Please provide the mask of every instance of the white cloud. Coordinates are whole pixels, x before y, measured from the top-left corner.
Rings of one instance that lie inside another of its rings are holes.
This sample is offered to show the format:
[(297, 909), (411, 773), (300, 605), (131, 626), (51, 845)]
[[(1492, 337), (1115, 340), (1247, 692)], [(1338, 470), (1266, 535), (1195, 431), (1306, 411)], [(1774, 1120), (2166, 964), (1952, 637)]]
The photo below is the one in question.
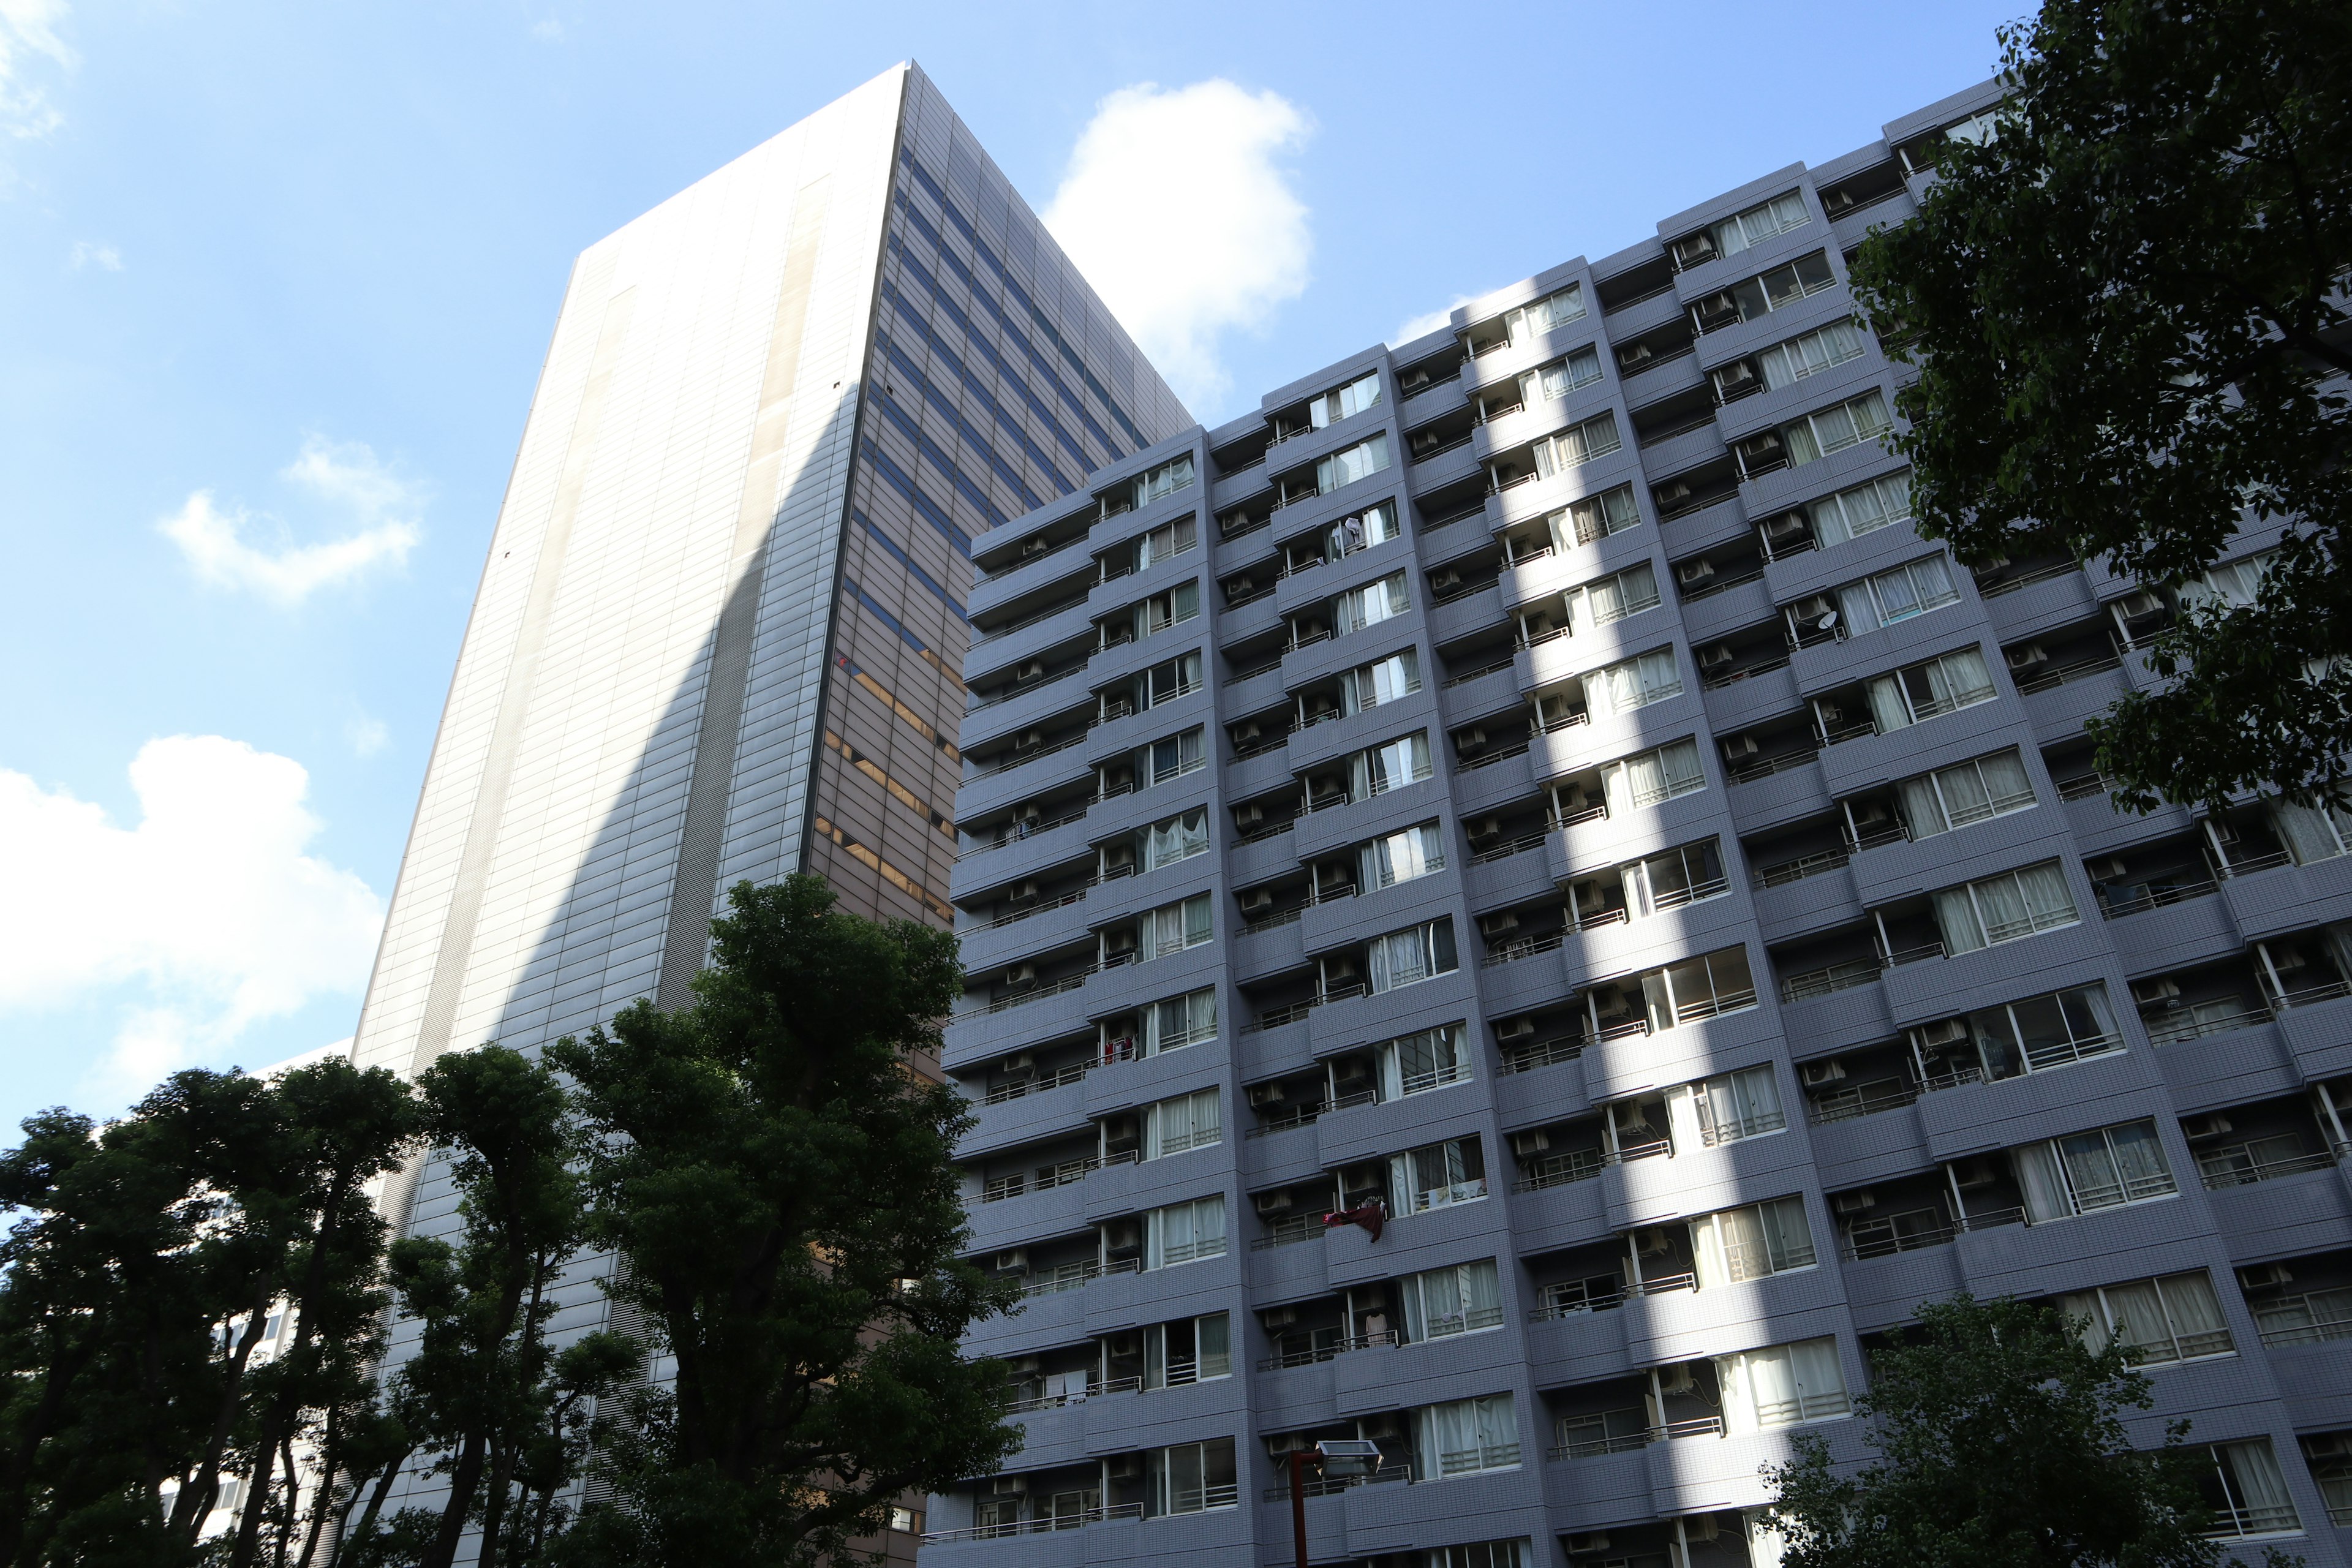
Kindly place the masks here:
[(69, 254), (68, 264), (70, 268), (79, 270), (89, 265), (107, 271), (119, 272), (122, 270), (122, 262), (117, 247), (89, 241), (77, 241)]
[(423, 500), (416, 489), (384, 467), (363, 443), (331, 444), (314, 437), (280, 476), (354, 519), (359, 531), (331, 542), (297, 545), (280, 525), (275, 549), (248, 543), (247, 531), (254, 519), (241, 508), (219, 510), (209, 489), (194, 491), (178, 512), (158, 521), (159, 530), (177, 545), (200, 581), (214, 586), (247, 591), (289, 606), (323, 587), (348, 583), (381, 566), (398, 567), (422, 536), (413, 517), (394, 514), (414, 511)]
[(69, 68), (78, 62), (75, 53), (61, 38), (57, 28), (68, 9), (64, 0), (0, 0), (0, 133), (18, 140), (47, 137), (62, 123), (62, 115), (50, 104), (43, 88), (26, 79), (30, 68), (44, 60), (59, 69)]
[(1444, 328), (1449, 324), (1454, 310), (1471, 301), (1475, 296), (1457, 295), (1446, 307), (1408, 319), (1399, 324), (1386, 341), (1389, 347), (1393, 348)]
[(380, 899), (358, 876), (305, 852), (322, 825), (305, 805), (309, 775), (297, 762), (217, 736), (177, 736), (148, 742), (128, 769), (142, 812), (136, 826), (118, 826), (102, 807), (7, 769), (0, 775), (0, 1014), (91, 1002), (118, 1008), (113, 1048), (95, 1076), (101, 1089), (132, 1095), (178, 1066), (231, 1047), (252, 1025), (292, 1013), (319, 996), (355, 993), (364, 982), (383, 916)]
[(533, 25), (530, 30), (532, 36), (543, 41), (551, 42), (561, 41), (566, 35), (566, 30), (560, 17), (551, 15)]
[(345, 725), (345, 737), (354, 754), (362, 758), (369, 758), (380, 753), (390, 742), (388, 728), (382, 721), (362, 714), (352, 719)]
[(1271, 90), (1253, 94), (1220, 78), (1170, 90), (1146, 82), (1108, 94), (1079, 138), (1044, 221), (1088, 281), (1197, 414), (1213, 406), (1229, 384), (1216, 349), (1222, 332), (1263, 326), (1276, 307), (1300, 294), (1307, 282), (1312, 245), (1308, 212), (1277, 161), (1300, 148), (1313, 129), (1308, 114)]

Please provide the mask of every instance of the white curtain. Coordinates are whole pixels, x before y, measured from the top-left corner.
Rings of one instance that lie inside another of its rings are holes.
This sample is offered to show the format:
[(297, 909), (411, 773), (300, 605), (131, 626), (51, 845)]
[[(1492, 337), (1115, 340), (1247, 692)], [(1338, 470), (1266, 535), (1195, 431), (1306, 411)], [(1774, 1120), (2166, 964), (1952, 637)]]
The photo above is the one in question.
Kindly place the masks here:
[(2076, 1212), (2053, 1143), (2036, 1142), (2013, 1150), (2013, 1160), (2029, 1221), (2036, 1223), (2065, 1217)]
[(1319, 460), (1318, 468), (1318, 492), (1327, 493), (1385, 469), (1390, 466), (1387, 440), (1384, 433), (1339, 452), (1331, 454)]
[(2267, 803), (2274, 826), (2296, 864), (2307, 864), (2341, 856), (2352, 841), (2352, 817), (2332, 808), (2314, 809), (2273, 797)]
[(2040, 931), (2076, 922), (2080, 917), (2063, 871), (2056, 861), (2022, 868), (2015, 874), (2031, 931)]
[(1384, 1044), (1378, 1049), (1383, 1081), (1383, 1098), (1390, 1100), (1461, 1080), (1468, 1076), (1462, 1029), (1456, 1026), (1419, 1032)]
[(1873, 720), (1879, 733), (1889, 733), (1911, 724), (1914, 721), (1898, 679), (1894, 677), (1875, 677), (1866, 682), (1866, 692)]
[(2268, 1437), (2215, 1446), (2215, 1456), (2232, 1483), (2233, 1500), (2244, 1511), (2245, 1533), (2263, 1533), (2299, 1529), (2300, 1520)]
[(1938, 891), (1932, 895), (1935, 914), (1945, 952), (1949, 956), (1975, 951), (1987, 945), (1986, 936), (1969, 888), (1964, 887)]
[(1908, 471), (1836, 494), (1814, 504), (1811, 516), (1818, 543), (1824, 548), (1866, 533), (1910, 516)]
[(1941, 835), (1950, 827), (1935, 779), (1930, 775), (1902, 781), (1897, 786), (1904, 822), (1910, 837), (1915, 839)]
[(1147, 911), (1141, 921), (1140, 963), (1207, 942), (1212, 938), (1212, 908), (1210, 897), (1204, 894)]
[(1153, 1004), (1145, 1008), (1143, 1055), (1151, 1056), (1212, 1037), (1216, 1030), (1215, 992), (1212, 989), (1205, 989)]
[(1225, 1218), (1223, 1195), (1217, 1195), (1149, 1211), (1146, 1268), (1159, 1268), (1220, 1255), (1225, 1251)]
[(1360, 850), (1359, 887), (1367, 892), (1444, 868), (1443, 839), (1435, 824), (1419, 825), (1371, 841)]
[(1149, 1108), (1145, 1121), (1142, 1159), (1150, 1160), (1218, 1143), (1222, 1138), (1221, 1105), (1216, 1089), (1208, 1089), (1157, 1102)]
[(1208, 847), (1205, 809), (1195, 811), (1155, 825), (1146, 830), (1142, 859), (1143, 870), (1150, 871), (1206, 851)]
[(1360, 800), (1430, 776), (1430, 761), (1426, 732), (1416, 733), (1355, 755), (1351, 763), (1353, 796)]
[(1585, 677), (1588, 709), (1601, 711), (1625, 711), (1679, 694), (1683, 689), (1679, 670), (1672, 648), (1656, 650), (1602, 668)]

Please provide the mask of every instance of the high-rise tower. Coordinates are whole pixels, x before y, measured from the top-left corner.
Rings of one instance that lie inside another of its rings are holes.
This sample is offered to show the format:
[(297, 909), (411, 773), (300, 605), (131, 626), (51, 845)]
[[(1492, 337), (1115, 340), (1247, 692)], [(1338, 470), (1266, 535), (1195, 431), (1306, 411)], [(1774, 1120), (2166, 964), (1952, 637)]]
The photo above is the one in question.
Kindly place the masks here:
[[(1181, 428), (1190, 417), (919, 68), (895, 67), (586, 249), (575, 264), (492, 540), (356, 1036), (357, 1061), (413, 1074), (445, 1051), (493, 1039), (523, 1049), (599, 1022), (638, 997), (684, 1001), (723, 888), (804, 869), (824, 873), (855, 911), (946, 922), (973, 540), (1072, 489), (1087, 473)], [(427, 1233), (448, 1219), (448, 1194), (429, 1166), (413, 1190), (388, 1195), (394, 1218)], [(603, 1301), (583, 1283), (572, 1321), (593, 1319)]]

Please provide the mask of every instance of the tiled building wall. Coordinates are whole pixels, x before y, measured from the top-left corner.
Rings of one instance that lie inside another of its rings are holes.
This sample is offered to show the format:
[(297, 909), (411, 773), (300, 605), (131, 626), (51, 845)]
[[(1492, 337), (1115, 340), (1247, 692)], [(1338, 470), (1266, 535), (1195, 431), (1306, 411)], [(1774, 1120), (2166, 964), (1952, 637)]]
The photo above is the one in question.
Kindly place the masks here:
[[(1857, 356), (1748, 395), (1736, 363), (1851, 317), (1843, 256), (1921, 188), (1906, 153), (1994, 100), (1987, 87), (1887, 126), (1884, 142), (1813, 170), (1797, 164), (1661, 224), (1657, 240), (1596, 262), (1574, 261), (1461, 309), (1447, 332), (1343, 362), (1265, 396), (1258, 415), (1140, 451), (1091, 477), (1091, 500), (1040, 508), (978, 548), (953, 894), (971, 987), (942, 1063), (979, 1104), (964, 1155), (976, 1260), (1027, 1281), (1024, 1308), (972, 1342), (1022, 1368), (1026, 1446), (1009, 1471), (935, 1500), (924, 1562), (1145, 1563), (1200, 1551), (1287, 1562), (1290, 1511), (1268, 1441), (1366, 1435), (1416, 1477), (1309, 1499), (1314, 1563), (1455, 1563), (1431, 1549), (1510, 1542), (1493, 1563), (1743, 1564), (1770, 1561), (1745, 1516), (1800, 1430), (1857, 1459), (1866, 1342), (1954, 1289), (2049, 1298), (2162, 1276), (2201, 1275), (2136, 1438), (2185, 1416), (2214, 1445), (2243, 1552), (2272, 1534), (2315, 1563), (2345, 1562), (2352, 1376), (2352, 1197), (2342, 1164), (2352, 1083), (2352, 973), (2326, 928), (2352, 915), (2351, 859), (2277, 845), (2265, 813), (2116, 815), (2080, 749), (2081, 721), (2150, 675), (2131, 643), (2148, 623), (2135, 586), (2064, 562), (1947, 573), (1952, 602), (1871, 630), (1836, 590), (1942, 552), (1906, 525), (1801, 542), (1778, 521), (1904, 468), (1885, 445), (1812, 424), (1826, 456), (1793, 462), (1796, 423), (1902, 383), (1864, 331)], [(1955, 1069), (1940, 1025), (1958, 1015), (2095, 986), (2105, 1022), (2034, 1039), (2037, 1070), (1992, 1081)], [(1484, 1161), (1451, 1202), (1366, 1229), (1314, 1222), (1406, 1151), (1471, 1139)], [(2011, 749), (2030, 795), (1939, 834), (1893, 829), (1894, 783)], [(1801, 1424), (1724, 1432), (1726, 1357), (1818, 1340)], [(2015, 940), (1944, 954), (1929, 894), (2053, 864), (2073, 920), (2040, 877)], [(1782, 1199), (1800, 1206), (1812, 1251), (1712, 1278), (1692, 1255), (1696, 1218)], [(2117, 1148), (2137, 1177), (2109, 1205), (2074, 1145), (2076, 1215), (2055, 1218), (2019, 1184), (2025, 1145), (2140, 1124)], [(1715, 869), (1642, 919), (1576, 918), (1578, 889), (1637, 859), (1712, 840)], [(1864, 681), (1974, 647), (1990, 693), (1905, 727), (1874, 714)], [(1474, 1331), (1394, 1343), (1407, 1277), (1492, 1261), (1497, 1294)], [(1458, 1024), (1468, 1051), (1454, 1081), (1347, 1093), (1341, 1066), (1376, 1043)], [(1308, 881), (1357, 845), (1434, 821), (1444, 868), (1374, 891)], [(1450, 927), (1459, 964), (1417, 984), (1357, 994), (1374, 939), (1432, 921)], [(1345, 758), (1416, 732), (1429, 739), (1433, 776), (1300, 812)], [(1645, 566), (1659, 603), (1549, 637), (1533, 618), (1566, 591)], [(1149, 1334), (1224, 1313), (1230, 1374), (1152, 1378)], [(1302, 722), (1344, 673), (1411, 648), (1420, 687), (1328, 721)], [(1486, 1432), (1454, 1474), (1430, 1476), (1419, 1411), (1495, 1394)], [(1138, 1114), (1206, 1089), (1221, 1110), (1216, 1139), (1139, 1161)], [(1697, 787), (1612, 797), (1594, 769), (1687, 739)], [(1206, 989), (1216, 1021), (1193, 1045), (1143, 1055), (1135, 1008)], [(1658, 700), (1576, 716), (1586, 673), (1660, 649)], [(1150, 1213), (1223, 1202), (1223, 1245), (1190, 1261), (1155, 1259)], [(1812, 257), (1826, 283), (1746, 322), (1721, 319), (1719, 293)], [(1625, 486), (1632, 512), (1615, 532), (1550, 545), (1547, 520)], [(1136, 870), (1137, 831), (1199, 811), (1206, 852)], [(1777, 232), (1709, 260), (1680, 241), (1782, 197)], [(1332, 600), (1402, 573), (1409, 609), (1338, 636)], [(1385, 502), (1403, 536), (1328, 560), (1329, 528)], [(1548, 474), (1532, 448), (1606, 416), (1618, 438)], [(1316, 494), (1318, 463), (1379, 437), (1389, 465)], [(1305, 405), (1370, 375), (1380, 401), (1321, 425)], [(1562, 397), (1522, 396), (1519, 376), (1596, 353)], [(1168, 937), (1154, 911), (1207, 895), (1207, 938)], [(1580, 312), (1505, 333), (1510, 314), (1575, 288)], [(1136, 506), (1133, 480), (1189, 458), (1194, 481)], [(1671, 968), (1675, 1012), (1644, 1016), (1638, 977)], [(1160, 616), (1131, 608), (1181, 589), (1199, 613)], [(1677, 1090), (1715, 1079), (1705, 1121)], [(1136, 677), (1168, 670), (1141, 711)], [(1176, 741), (1161, 783), (1148, 748)]]

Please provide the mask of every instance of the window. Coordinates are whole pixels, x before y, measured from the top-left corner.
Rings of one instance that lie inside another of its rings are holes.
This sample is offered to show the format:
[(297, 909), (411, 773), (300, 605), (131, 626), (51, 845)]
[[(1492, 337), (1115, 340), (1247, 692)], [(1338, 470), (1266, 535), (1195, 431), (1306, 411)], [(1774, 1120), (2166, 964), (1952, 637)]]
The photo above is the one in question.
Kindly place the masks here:
[(1144, 1331), (1144, 1371), (1141, 1383), (1146, 1389), (1179, 1386), (1231, 1376), (1230, 1315), (1223, 1311), (1147, 1327)]
[(1653, 565), (1643, 563), (1583, 585), (1570, 592), (1568, 602), (1572, 620), (1581, 630), (1598, 627), (1657, 606), (1662, 602)]
[(1392, 1208), (1401, 1215), (1483, 1199), (1488, 1195), (1480, 1142), (1475, 1135), (1424, 1145), (1390, 1158)]
[(2170, 1196), (2177, 1192), (2152, 1122), (2140, 1121), (2023, 1146), (2012, 1152), (2029, 1222), (2055, 1220), (2106, 1207)]
[(1340, 595), (1333, 602), (1335, 633), (1345, 636), (1406, 613), (1411, 607), (1406, 574), (1399, 572), (1365, 585)]
[(1716, 306), (1715, 315), (1727, 304), (1739, 321), (1751, 321), (1832, 286), (1836, 280), (1823, 252), (1817, 251), (1734, 286), (1717, 300), (1702, 302), (1698, 308), (1705, 313), (1710, 305)]
[(2268, 1437), (2210, 1446), (2214, 1473), (2200, 1487), (2215, 1514), (2211, 1535), (2225, 1538), (2297, 1533), (2303, 1527)]
[(2315, 806), (2304, 806), (2273, 796), (2266, 803), (2275, 831), (2295, 862), (2301, 866), (2336, 858), (2352, 850), (2352, 812), (2329, 801)]
[(2266, 551), (2243, 560), (2215, 566), (2182, 583), (2177, 591), (2183, 608), (2203, 606), (2230, 609), (2253, 605), (2275, 559), (2275, 552)]
[(1826, 1337), (1716, 1358), (1727, 1433), (1734, 1435), (1847, 1415), (1851, 1410), (1833, 1338)]
[(1380, 433), (1349, 448), (1322, 457), (1317, 464), (1317, 494), (1327, 494), (1386, 469), (1391, 465), (1386, 433)]
[(890, 1509), (888, 1528), (894, 1532), (913, 1533), (918, 1528), (917, 1517), (913, 1510), (901, 1506), (894, 1506)]
[(2096, 1354), (2114, 1339), (2138, 1352), (2139, 1365), (2163, 1364), (2233, 1354), (2236, 1350), (2208, 1274), (2200, 1270), (2108, 1286), (2062, 1295), (2058, 1306), (2069, 1318), (2084, 1320), (2081, 1331), (2085, 1347)]
[(1138, 919), (1138, 949), (1135, 962), (1144, 963), (1208, 942), (1213, 938), (1211, 896), (1205, 893), (1145, 911)]
[(1311, 428), (1319, 429), (1377, 405), (1382, 399), (1380, 373), (1373, 371), (1337, 389), (1316, 396), (1307, 405)]
[(1189, 516), (1150, 530), (1136, 542), (1136, 569), (1140, 571), (1159, 563), (1190, 552), (1198, 544), (1198, 519)]
[(1698, 1283), (1703, 1289), (1814, 1267), (1818, 1260), (1802, 1197), (1793, 1196), (1702, 1215), (1691, 1223)]
[(1204, 727), (1195, 727), (1178, 735), (1156, 742), (1145, 749), (1146, 787), (1155, 786), (1201, 770), (1206, 765)]
[(1791, 466), (1801, 466), (1883, 435), (1892, 427), (1884, 393), (1874, 390), (1861, 396), (1806, 416), (1783, 427), (1782, 434)]
[(2001, 104), (1981, 111), (1946, 129), (1944, 133), (1948, 142), (1958, 143), (1981, 144), (1990, 141), (1996, 134), (2001, 116), (2008, 106)]
[(2033, 807), (2037, 801), (2018, 752), (2013, 748), (1901, 782), (1896, 787), (1905, 827), (1914, 840)]
[(1141, 869), (1148, 872), (1206, 852), (1209, 847), (1206, 808), (1198, 808), (1146, 827), (1141, 836)]
[(1360, 550), (1402, 537), (1396, 505), (1391, 502), (1382, 502), (1359, 513), (1353, 514), (1332, 525), (1327, 536), (1327, 560), (1337, 561)]
[(1602, 380), (1602, 372), (1597, 350), (1589, 346), (1571, 353), (1562, 360), (1522, 374), (1519, 379), (1522, 405), (1561, 398), (1572, 392)]
[(1463, 1026), (1458, 1024), (1416, 1033), (1383, 1043), (1374, 1047), (1381, 1078), (1381, 1097), (1385, 1101), (1466, 1080), (1471, 1075), (1471, 1060)]
[(1141, 1010), (1142, 1038), (1139, 1044), (1140, 1054), (1148, 1057), (1214, 1038), (1217, 1030), (1216, 1002), (1214, 988), (1207, 988), (1148, 1005)]
[[(1127, 711), (1143, 711), (1200, 690), (1202, 684), (1202, 654), (1196, 650), (1150, 667), (1132, 677), (1126, 699)], [(1103, 707), (1105, 719), (1119, 717), (1120, 700), (1106, 692)]]
[(1628, 864), (1621, 870), (1628, 920), (1646, 919), (1663, 910), (1724, 895), (1728, 890), (1715, 839), (1711, 838)]
[(1356, 754), (1350, 759), (1350, 799), (1361, 801), (1431, 777), (1432, 764), (1426, 731), (1420, 731)]
[(1491, 1542), (1430, 1549), (1425, 1553), (1418, 1568), (1533, 1568), (1530, 1542), (1523, 1540)]
[(1623, 712), (1682, 694), (1684, 689), (1680, 668), (1671, 646), (1611, 665), (1583, 676), (1588, 710), (1595, 713)]
[(1765, 1065), (1671, 1088), (1666, 1096), (1669, 1121), (1680, 1147), (1714, 1146), (1785, 1130), (1787, 1124), (1771, 1067)]
[(1538, 474), (1545, 479), (1565, 473), (1589, 461), (1617, 452), (1622, 445), (1612, 410), (1535, 442), (1533, 450)]
[(1936, 892), (1932, 897), (1936, 917), (1948, 957), (2077, 923), (2079, 916), (2058, 862), (2051, 861)]
[(1519, 1439), (1512, 1394), (1506, 1393), (1426, 1406), (1417, 1413), (1414, 1479), (1430, 1480), (1453, 1476), (1516, 1468), (1519, 1463)]
[(1210, 1089), (1159, 1101), (1146, 1107), (1142, 1119), (1141, 1160), (1150, 1161), (1222, 1142), (1221, 1106), (1217, 1089)]
[(1610, 815), (1617, 816), (1704, 788), (1706, 782), (1696, 741), (1683, 740), (1604, 765), (1601, 770), (1603, 789)]
[(1167, 592), (1152, 595), (1139, 603), (1134, 609), (1134, 627), (1136, 638), (1147, 637), (1197, 616), (1199, 613), (1200, 589), (1198, 581), (1178, 584)]
[(1433, 821), (1401, 830), (1362, 845), (1359, 850), (1358, 888), (1368, 892), (1445, 868), (1444, 835), (1438, 824)]
[(1911, 518), (1910, 473), (1906, 470), (1832, 495), (1812, 503), (1810, 516), (1818, 544), (1824, 548)]
[(1369, 945), (1370, 990), (1377, 994), (1425, 981), (1458, 968), (1452, 919), (1448, 917), (1373, 939)]
[(1885, 733), (1992, 699), (1996, 693), (1980, 650), (1969, 647), (1868, 681), (1866, 689), (1872, 717), (1878, 732)]
[(1841, 613), (1850, 631), (1860, 635), (1960, 602), (1944, 554), (1937, 553), (1841, 587), (1838, 595)]
[(1221, 1194), (1148, 1211), (1145, 1268), (1154, 1269), (1223, 1255), (1226, 1249), (1226, 1219), (1224, 1196)]
[(1408, 1276), (1402, 1283), (1407, 1342), (1460, 1335), (1500, 1327), (1503, 1318), (1496, 1263), (1487, 1259)]
[(1504, 321), (1512, 343), (1526, 342), (1535, 336), (1583, 318), (1587, 312), (1580, 284), (1572, 284), (1530, 304), (1507, 312)]
[(1177, 1446), (1150, 1452), (1150, 1464), (1153, 1515), (1159, 1516), (1193, 1513), (1238, 1506), (1238, 1488), (1234, 1441), (1229, 1437)]
[(1423, 689), (1416, 651), (1409, 648), (1343, 673), (1340, 678), (1342, 712), (1350, 715), (1407, 696)]
[(1768, 238), (1805, 225), (1811, 217), (1801, 193), (1792, 191), (1715, 224), (1708, 232), (1718, 254), (1727, 257), (1738, 254)]
[(1777, 391), (1811, 375), (1860, 357), (1864, 350), (1861, 333), (1853, 321), (1839, 321), (1767, 349), (1758, 356), (1767, 390)]
[(1728, 948), (1643, 974), (1640, 981), (1648, 1031), (1655, 1033), (1757, 1005), (1745, 946)]
[[(2044, 1070), (2124, 1048), (2103, 984), (2093, 984), (1975, 1011), (1952, 1025), (1932, 1026), (1915, 1033), (1915, 1043), (1920, 1051), (1922, 1074), (1935, 1087), (1948, 1087), (1947, 1081), (1999, 1080), (2028, 1072)], [(1929, 1073), (1929, 1066), (1947, 1068), (1947, 1073)], [(1945, 1043), (1956, 1032), (1960, 1039)]]
[(1639, 506), (1631, 485), (1621, 485), (1598, 496), (1586, 498), (1551, 514), (1547, 520), (1555, 546), (1564, 551), (1572, 544), (1588, 544), (1606, 536), (1628, 530), (1640, 521)]
[(1159, 465), (1134, 481), (1134, 505), (1139, 508), (1192, 485), (1195, 479), (1193, 458), (1191, 453), (1185, 453)]

